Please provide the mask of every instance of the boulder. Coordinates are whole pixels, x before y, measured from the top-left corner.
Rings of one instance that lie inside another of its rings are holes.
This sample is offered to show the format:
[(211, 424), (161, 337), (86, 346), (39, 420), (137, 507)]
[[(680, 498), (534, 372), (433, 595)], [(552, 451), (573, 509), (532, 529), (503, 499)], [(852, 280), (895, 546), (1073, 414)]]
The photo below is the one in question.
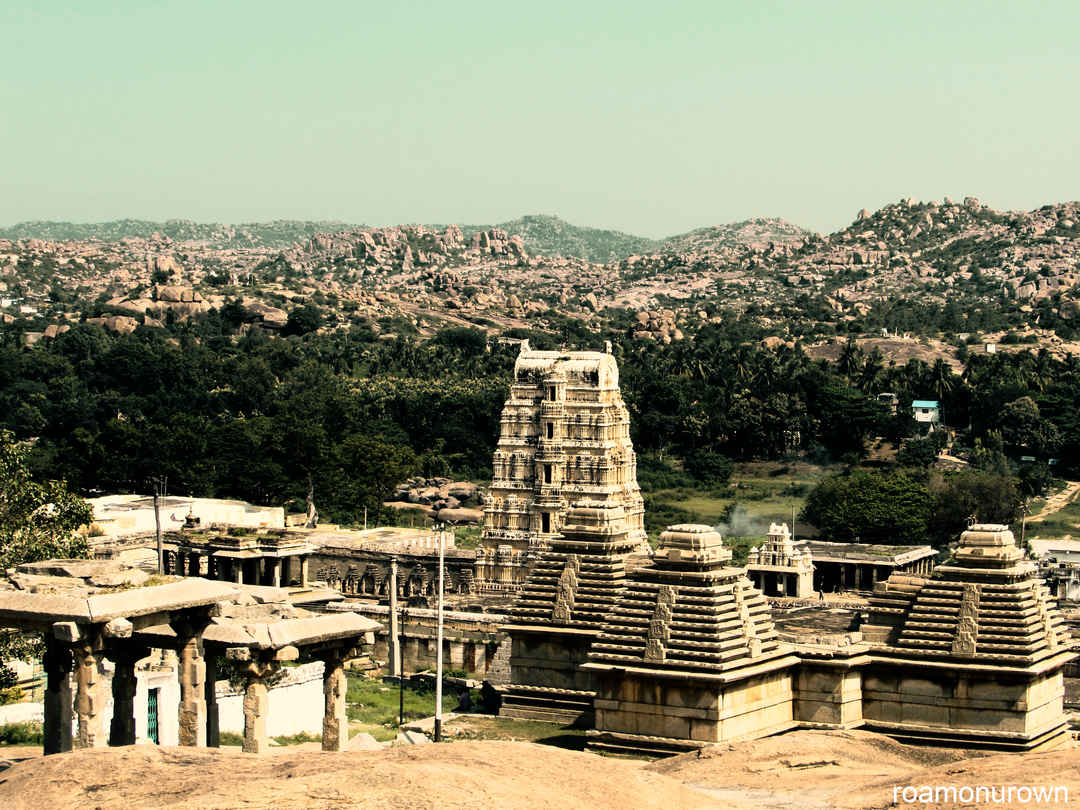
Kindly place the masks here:
[(478, 524), (482, 522), (484, 517), (483, 511), (479, 509), (457, 508), (444, 508), (437, 512), (436, 519), (440, 521), (456, 524)]
[(478, 490), (477, 485), (470, 482), (459, 481), (450, 483), (447, 487), (447, 494), (462, 501), (468, 500), (476, 495)]
[(104, 319), (104, 326), (111, 331), (121, 334), (130, 334), (139, 326), (139, 322), (133, 318), (128, 316), (112, 316)]

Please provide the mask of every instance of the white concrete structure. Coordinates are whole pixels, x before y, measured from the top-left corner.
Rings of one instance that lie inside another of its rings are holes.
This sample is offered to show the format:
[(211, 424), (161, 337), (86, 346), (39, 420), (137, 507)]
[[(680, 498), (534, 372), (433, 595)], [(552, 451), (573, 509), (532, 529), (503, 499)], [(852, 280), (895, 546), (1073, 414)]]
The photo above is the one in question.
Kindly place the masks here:
[[(283, 678), (268, 690), (267, 736), (271, 737), (295, 735), (304, 732), (315, 735), (322, 734), (324, 704), (323, 677), (325, 667), (321, 660), (295, 667), (285, 668)], [(243, 690), (233, 690), (227, 681), (218, 681), (217, 688), (220, 731), (244, 734)]]
[[(263, 507), (236, 500), (168, 496), (161, 501), (161, 531), (173, 531), (182, 528), (188, 515), (193, 515), (203, 527), (216, 523), (252, 528), (285, 528), (284, 508), (280, 507)], [(121, 537), (126, 535), (154, 532), (156, 528), (152, 496), (144, 495), (110, 495), (88, 500), (94, 511), (93, 525), (108, 537)]]
[(1060, 563), (1071, 563), (1080, 564), (1080, 540), (1064, 539), (1059, 538), (1049, 539), (1042, 539), (1034, 538), (1029, 541), (1033, 555), (1040, 560), (1047, 557), (1053, 557)]

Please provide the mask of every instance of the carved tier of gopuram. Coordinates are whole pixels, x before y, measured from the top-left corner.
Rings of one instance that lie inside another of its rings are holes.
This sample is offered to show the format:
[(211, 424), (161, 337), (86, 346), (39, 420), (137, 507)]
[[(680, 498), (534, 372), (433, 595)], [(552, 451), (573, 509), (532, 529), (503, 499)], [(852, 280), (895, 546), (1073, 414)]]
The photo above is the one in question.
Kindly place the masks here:
[(813, 580), (814, 568), (811, 553), (805, 541), (794, 541), (787, 523), (779, 524), (772, 523), (766, 541), (759, 547), (752, 548), (748, 554), (747, 575), (755, 587), (767, 596), (782, 596), (800, 598), (810, 598), (813, 594)]
[(752, 739), (793, 728), (793, 679), (798, 660), (789, 646), (779, 642), (767, 603), (739, 568), (730, 567), (731, 551), (723, 546), (721, 536), (706, 525), (677, 525), (663, 532), (651, 565), (634, 570), (582, 668), (595, 676), (595, 727), (588, 736), (589, 747), (597, 750), (666, 754), (737, 739)]
[(626, 557), (636, 550), (638, 542), (631, 537), (622, 505), (613, 502), (585, 502), (576, 503), (568, 512), (560, 535), (553, 536), (551, 549), (542, 552), (510, 612), (510, 624), (501, 628), (511, 636), (510, 684), (503, 688), (501, 716), (545, 720), (591, 727), (594, 691), (591, 674), (581, 669), (592, 641), (601, 633), (605, 614), (613, 608), (626, 580)]
[(643, 520), (643, 501), (636, 478), (636, 460), (629, 433), (630, 416), (620, 394), (617, 364), (608, 347), (607, 352), (587, 351), (560, 352), (532, 350), (524, 341), (515, 365), (513, 383), (501, 416), (500, 434), (493, 460), (493, 479), (485, 504), (484, 529), (477, 555), (477, 580), (483, 590), (513, 592), (523, 584), (535, 555), (548, 547), (561, 530), (569, 504), (581, 500), (619, 504), (625, 513), (629, 538), (644, 550), (646, 542)]
[(935, 568), (929, 578), (895, 575), (874, 589), (868, 622), (861, 628), (872, 658), (863, 675), (863, 715), (866, 727), (904, 740), (958, 743), (972, 746), (1027, 750), (1055, 747), (1067, 739), (1063, 700), (1063, 667), (1074, 657), (1066, 645), (1063, 619), (1038, 576), (1035, 564), (1026, 558), (1008, 527), (1000, 525), (975, 525), (963, 533), (951, 560)]

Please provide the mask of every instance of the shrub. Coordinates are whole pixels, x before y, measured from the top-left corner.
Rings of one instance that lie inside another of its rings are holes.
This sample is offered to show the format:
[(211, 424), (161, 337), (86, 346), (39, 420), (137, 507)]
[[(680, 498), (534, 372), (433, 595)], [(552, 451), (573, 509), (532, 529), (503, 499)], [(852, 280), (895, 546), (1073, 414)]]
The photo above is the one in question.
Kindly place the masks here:
[(24, 722), (0, 725), (0, 744), (13, 745), (43, 745), (43, 724)]

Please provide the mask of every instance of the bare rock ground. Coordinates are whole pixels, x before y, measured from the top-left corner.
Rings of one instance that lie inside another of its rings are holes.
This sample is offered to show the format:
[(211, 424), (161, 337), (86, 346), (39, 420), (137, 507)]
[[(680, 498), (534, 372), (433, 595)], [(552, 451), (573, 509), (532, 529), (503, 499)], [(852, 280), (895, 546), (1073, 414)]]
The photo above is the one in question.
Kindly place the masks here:
[[(476, 808), (664, 808), (730, 808), (734, 810), (808, 810), (904, 807), (949, 810), (966, 806), (958, 802), (894, 804), (894, 786), (1064, 786), (1073, 802), (1080, 796), (1080, 761), (1076, 749), (1021, 755), (906, 746), (879, 735), (858, 731), (800, 731), (761, 740), (733, 744), (655, 762), (604, 757), (522, 742), (473, 741), (365, 752), (290, 751), (258, 756), (233, 751), (142, 746), (82, 751), (60, 756), (31, 758), (0, 770), (0, 807), (7, 808), (194, 808)], [(1030, 801), (994, 804), (1004, 808), (1031, 807)]]
[(0, 806), (8, 810), (62, 808), (284, 808), (432, 808), (590, 808), (678, 810), (710, 806), (706, 796), (665, 776), (644, 770), (639, 761), (608, 759), (525, 742), (477, 741), (391, 749), (379, 752), (308, 752), (249, 755), (231, 751), (143, 746), (89, 750), (26, 760), (0, 773)]

